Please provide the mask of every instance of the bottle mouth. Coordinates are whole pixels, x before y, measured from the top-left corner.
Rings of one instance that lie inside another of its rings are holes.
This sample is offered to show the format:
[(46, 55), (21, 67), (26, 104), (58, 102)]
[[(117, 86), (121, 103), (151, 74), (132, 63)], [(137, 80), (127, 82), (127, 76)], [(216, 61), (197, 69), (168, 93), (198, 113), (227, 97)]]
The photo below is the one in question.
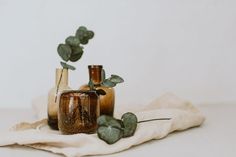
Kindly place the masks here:
[(103, 65), (88, 65), (89, 70), (91, 68), (103, 68)]
[(84, 94), (82, 93), (87, 94), (93, 93), (97, 94), (96, 90), (66, 90), (62, 91), (60, 95), (62, 95), (60, 96), (70, 94), (77, 93)]

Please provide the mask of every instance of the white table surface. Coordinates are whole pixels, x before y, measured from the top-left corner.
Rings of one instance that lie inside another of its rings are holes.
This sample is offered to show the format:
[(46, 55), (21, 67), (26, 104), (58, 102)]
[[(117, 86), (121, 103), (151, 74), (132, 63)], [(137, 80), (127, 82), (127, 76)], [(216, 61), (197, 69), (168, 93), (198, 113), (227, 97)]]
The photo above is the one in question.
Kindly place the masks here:
[[(196, 106), (206, 115), (206, 120), (202, 126), (197, 128), (190, 129), (186, 131), (180, 132), (176, 132), (171, 134), (167, 137), (161, 140), (154, 140), (132, 148), (126, 151), (110, 155), (106, 155), (106, 157), (116, 157), (120, 156), (125, 157), (137, 157), (141, 156), (156, 157), (183, 157), (187, 156), (192, 157), (236, 157), (236, 104), (229, 104), (221, 103), (223, 104), (201, 105)], [(0, 130), (4, 130), (19, 122), (25, 121), (34, 120), (35, 118), (31, 109), (5, 109), (1, 108), (0, 111)], [(33, 157), (60, 157), (61, 155), (53, 154), (45, 151), (37, 150), (25, 147), (13, 146), (15, 147), (0, 147), (0, 157)]]

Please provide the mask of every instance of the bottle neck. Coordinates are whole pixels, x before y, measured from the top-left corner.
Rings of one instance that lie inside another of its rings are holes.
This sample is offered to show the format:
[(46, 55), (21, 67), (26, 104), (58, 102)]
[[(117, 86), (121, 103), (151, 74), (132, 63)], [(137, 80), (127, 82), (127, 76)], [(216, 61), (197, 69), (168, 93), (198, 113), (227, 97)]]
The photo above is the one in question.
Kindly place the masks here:
[[(64, 69), (58, 68), (56, 70), (56, 78), (55, 85), (57, 88), (58, 84), (59, 84), (59, 87), (67, 87), (68, 85), (68, 69)], [(59, 83), (60, 82), (60, 85)]]
[(103, 66), (101, 65), (90, 65), (88, 66), (89, 72), (89, 79), (93, 81), (94, 85), (98, 85), (101, 84), (102, 80), (102, 74)]

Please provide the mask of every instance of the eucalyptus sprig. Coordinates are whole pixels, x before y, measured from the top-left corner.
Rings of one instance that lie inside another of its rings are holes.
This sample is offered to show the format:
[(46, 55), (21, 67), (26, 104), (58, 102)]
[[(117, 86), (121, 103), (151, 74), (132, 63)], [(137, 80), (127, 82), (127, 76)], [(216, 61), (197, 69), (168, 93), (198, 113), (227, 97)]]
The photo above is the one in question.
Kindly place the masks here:
[(66, 69), (74, 70), (76, 69), (74, 66), (70, 65), (67, 63), (68, 61), (73, 62), (77, 62), (82, 56), (84, 52), (84, 47), (81, 45), (86, 45), (89, 41), (91, 39), (94, 37), (94, 32), (90, 30), (83, 26), (80, 26), (76, 32), (74, 36), (70, 36), (65, 39), (65, 43), (58, 44), (57, 51), (63, 62), (61, 62), (61, 66)]
[[(58, 94), (59, 86), (61, 81), (63, 70), (66, 69), (75, 70), (76, 68), (68, 63), (68, 61), (72, 62), (76, 62), (81, 59), (82, 56), (84, 52), (84, 47), (81, 45), (85, 45), (88, 44), (89, 40), (93, 38), (94, 36), (94, 32), (90, 30), (83, 26), (80, 26), (77, 30), (75, 34), (75, 35), (67, 37), (65, 40), (65, 43), (62, 43), (58, 45), (57, 50), (58, 54), (61, 58), (63, 61), (60, 62), (61, 65), (63, 69), (58, 82), (57, 87), (56, 95)], [(57, 95), (55, 98), (55, 103), (57, 99)]]
[(138, 121), (137, 117), (134, 113), (128, 112), (124, 114), (123, 114), (120, 120), (110, 116), (104, 115), (100, 116), (97, 120), (98, 127), (97, 132), (98, 137), (102, 140), (106, 142), (108, 144), (113, 144), (122, 138), (133, 136), (136, 130), (138, 122), (139, 123), (160, 120), (169, 120), (172, 118), (164, 118), (152, 119), (140, 121)]
[(102, 85), (108, 87), (114, 87), (119, 83), (123, 83), (124, 81), (125, 80), (121, 77), (117, 75), (112, 74), (109, 78), (103, 80)]
[[(117, 84), (125, 82), (123, 81), (125, 80), (121, 77), (117, 75), (113, 74), (108, 78), (106, 78), (106, 74), (104, 68), (102, 71), (102, 80), (101, 85), (105, 86), (106, 87), (115, 87)], [(89, 85), (90, 89), (94, 89), (94, 87), (95, 89), (94, 84), (92, 80), (89, 80), (88, 87)]]
[(106, 73), (104, 69), (102, 71), (102, 83), (100, 83), (104, 86), (109, 87), (115, 87), (117, 84), (125, 82), (123, 81), (125, 80), (121, 77), (117, 75), (113, 74), (108, 78), (106, 78)]

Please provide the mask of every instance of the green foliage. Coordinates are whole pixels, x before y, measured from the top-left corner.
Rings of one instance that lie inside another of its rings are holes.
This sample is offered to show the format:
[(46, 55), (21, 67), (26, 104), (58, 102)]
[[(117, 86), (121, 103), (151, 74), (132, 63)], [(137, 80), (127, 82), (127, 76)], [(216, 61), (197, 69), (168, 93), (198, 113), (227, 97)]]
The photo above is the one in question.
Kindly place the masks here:
[(110, 126), (100, 126), (97, 131), (98, 133), (98, 137), (103, 140), (108, 144), (113, 144), (118, 141), (118, 140), (122, 138), (122, 130), (121, 130), (118, 128)]
[(121, 124), (114, 118), (110, 116), (104, 115), (100, 116), (97, 120), (97, 124), (100, 126), (111, 126), (121, 128)]
[[(124, 79), (117, 75), (110, 75), (112, 76), (106, 79), (106, 76), (105, 71), (106, 70), (102, 69), (102, 80), (101, 85), (105, 86), (106, 87), (114, 87), (119, 83), (123, 83), (124, 81)], [(89, 80), (88, 87), (89, 85), (91, 91), (92, 90), (94, 89), (94, 82), (93, 84), (92, 80)]]
[(121, 76), (115, 75), (114, 74), (110, 76), (112, 77), (109, 78), (110, 81), (117, 84), (118, 83), (123, 83), (124, 82), (123, 78), (119, 77)]
[(106, 142), (106, 143), (111, 144), (115, 143), (116, 142), (123, 137), (123, 130), (121, 125), (117, 120), (112, 117), (104, 115), (101, 115), (97, 120), (98, 126), (99, 126), (97, 130), (98, 137)]
[(66, 38), (65, 42), (67, 42), (65, 43), (71, 46), (74, 47), (80, 46), (80, 41), (77, 37), (73, 36), (68, 36), (70, 37)]
[(138, 121), (136, 115), (130, 112), (126, 113), (122, 116), (121, 120), (122, 119), (124, 127), (124, 133), (123, 137), (129, 137), (134, 135), (132, 134), (134, 134), (137, 127), (137, 123)]
[(100, 116), (97, 120), (98, 127), (97, 132), (98, 137), (102, 140), (109, 144), (112, 144), (118, 141), (119, 139), (133, 136), (134, 135), (137, 128), (137, 124), (147, 122), (161, 120), (169, 120), (172, 118), (164, 118), (152, 119), (140, 121), (138, 121), (137, 117), (134, 113), (128, 112), (122, 115), (121, 120), (120, 119), (116, 119), (110, 116), (104, 115)]
[(114, 75), (114, 74), (110, 76), (110, 77), (106, 79), (105, 71), (103, 68), (102, 73), (102, 83), (101, 84), (106, 87), (114, 87), (119, 83), (123, 83), (124, 81), (125, 80), (121, 77), (117, 75)]
[(72, 47), (72, 53), (69, 59), (71, 62), (76, 62), (77, 61), (82, 57), (83, 53), (83, 47), (79, 46), (75, 47)]
[[(66, 62), (70, 61), (72, 62), (76, 62), (81, 59), (82, 56), (84, 52), (83, 50), (83, 46), (81, 46), (81, 44), (84, 45), (88, 43), (90, 39), (92, 39), (94, 36), (94, 32), (90, 30), (83, 26), (80, 26), (77, 30), (75, 36), (70, 36), (66, 38), (65, 43), (61, 44), (58, 45), (57, 51), (62, 60)], [(71, 69), (74, 69), (74, 67), (65, 63), (61, 64), (63, 68)]]
[[(93, 31), (87, 30), (87, 28), (83, 26), (82, 26), (78, 28), (78, 29), (75, 36), (70, 36), (66, 38), (65, 43), (59, 44), (57, 48), (57, 51), (59, 55), (64, 62), (60, 62), (61, 66), (65, 69), (75, 70), (76, 69), (74, 66), (67, 64), (68, 61), (75, 62), (77, 62), (82, 56), (84, 51), (83, 50), (83, 46), (79, 45), (82, 44), (84, 44), (83, 45), (88, 43), (88, 41), (94, 37), (94, 35)], [(57, 86), (57, 90), (56, 94), (58, 94), (59, 84), (60, 86), (61, 78)], [(57, 96), (56, 96), (55, 101), (56, 103), (57, 97)], [(62, 74), (61, 72), (61, 76), (62, 78)]]
[(59, 44), (58, 48), (57, 49), (59, 55), (62, 59), (63, 60), (67, 62), (70, 58), (71, 56), (72, 50), (70, 46), (66, 44)]
[(60, 62), (61, 66), (66, 69), (75, 70), (76, 68), (75, 67), (64, 62)]
[(126, 113), (123, 115), (121, 120), (113, 118), (113, 117), (105, 115), (100, 116), (97, 120), (98, 127), (97, 132), (98, 137), (104, 141), (109, 144), (112, 144), (116, 142), (120, 139), (124, 137), (128, 137), (133, 136), (137, 126), (137, 118), (135, 114), (128, 112), (130, 113)]
[(103, 86), (110, 87), (115, 87), (116, 85), (117, 84), (108, 79), (105, 79), (102, 83)]
[(81, 44), (85, 45), (86, 44), (90, 41), (89, 40), (93, 38), (94, 36), (94, 32), (93, 31), (87, 30), (87, 28), (83, 26), (79, 27), (79, 28), (76, 32), (76, 37), (80, 40)]
[(92, 80), (90, 79), (89, 83), (88, 84), (88, 85), (90, 89), (91, 90), (95, 91), (98, 95), (106, 95), (106, 92), (102, 89), (96, 89)]

